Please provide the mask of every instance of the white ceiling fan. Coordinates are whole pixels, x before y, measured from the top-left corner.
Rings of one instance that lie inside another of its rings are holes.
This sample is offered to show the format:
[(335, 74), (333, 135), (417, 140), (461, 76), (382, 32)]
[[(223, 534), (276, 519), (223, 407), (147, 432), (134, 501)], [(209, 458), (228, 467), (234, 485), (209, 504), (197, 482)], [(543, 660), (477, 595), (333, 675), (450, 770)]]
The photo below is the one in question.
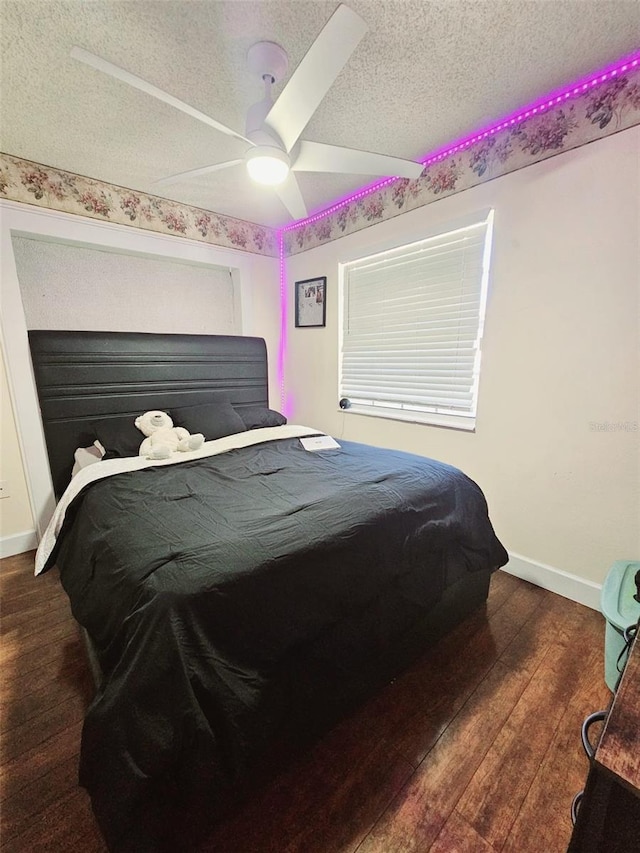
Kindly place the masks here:
[(178, 173), (157, 181), (157, 185), (166, 185), (245, 163), (250, 176), (258, 182), (272, 185), (293, 219), (305, 218), (308, 213), (293, 171), (334, 172), (379, 176), (417, 178), (422, 173), (422, 164), (391, 156), (299, 139), (308, 122), (360, 41), (367, 28), (363, 19), (345, 5), (340, 5), (324, 27), (274, 103), (271, 96), (271, 85), (286, 75), (288, 64), (286, 52), (274, 42), (259, 42), (248, 51), (248, 68), (261, 76), (265, 86), (265, 97), (248, 110), (245, 134), (240, 134), (139, 77), (77, 46), (70, 51), (73, 58), (155, 97), (219, 131), (236, 138), (248, 146), (243, 157)]

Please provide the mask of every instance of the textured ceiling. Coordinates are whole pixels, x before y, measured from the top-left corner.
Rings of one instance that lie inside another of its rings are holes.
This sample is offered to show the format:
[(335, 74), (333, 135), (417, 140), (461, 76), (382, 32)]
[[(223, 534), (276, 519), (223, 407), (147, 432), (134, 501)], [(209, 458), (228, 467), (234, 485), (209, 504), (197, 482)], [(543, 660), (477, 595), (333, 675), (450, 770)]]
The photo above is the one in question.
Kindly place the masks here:
[[(247, 107), (263, 97), (262, 83), (246, 69), (246, 50), (258, 40), (272, 40), (285, 47), (293, 71), (338, 4), (333, 0), (73, 0), (0, 0), (2, 51), (0, 150), (15, 156), (266, 225), (280, 226), (290, 219), (272, 190), (252, 184), (242, 166), (159, 189), (152, 184), (163, 176), (242, 156), (246, 144), (224, 135), (154, 99), (70, 58), (71, 46), (78, 45), (147, 80), (243, 134)], [(305, 130), (303, 138), (414, 159), (550, 91), (637, 49), (640, 44), (640, 3), (633, 0), (443, 0), (348, 0), (348, 4), (368, 22), (368, 31)], [(369, 182), (365, 177), (309, 174), (297, 175), (310, 212)]]

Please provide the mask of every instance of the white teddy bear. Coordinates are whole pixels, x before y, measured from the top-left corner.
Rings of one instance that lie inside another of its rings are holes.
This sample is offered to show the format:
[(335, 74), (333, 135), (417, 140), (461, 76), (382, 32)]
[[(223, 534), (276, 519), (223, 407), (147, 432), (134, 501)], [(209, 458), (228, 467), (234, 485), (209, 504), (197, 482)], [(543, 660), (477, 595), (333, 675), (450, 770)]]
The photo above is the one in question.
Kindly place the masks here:
[(142, 441), (139, 451), (139, 455), (152, 459), (167, 459), (176, 451), (189, 451), (199, 449), (204, 442), (204, 437), (201, 433), (192, 435), (184, 427), (173, 427), (173, 421), (167, 413), (160, 411), (149, 411), (135, 419), (135, 426), (147, 437)]

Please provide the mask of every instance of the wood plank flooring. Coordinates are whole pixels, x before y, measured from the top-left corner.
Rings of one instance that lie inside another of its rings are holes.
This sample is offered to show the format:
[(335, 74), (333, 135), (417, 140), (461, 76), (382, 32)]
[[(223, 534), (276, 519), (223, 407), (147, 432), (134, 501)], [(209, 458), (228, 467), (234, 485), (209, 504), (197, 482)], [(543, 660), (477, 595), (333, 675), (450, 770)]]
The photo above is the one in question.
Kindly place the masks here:
[[(603, 679), (604, 620), (599, 614), (499, 571), (494, 577), (486, 609), (473, 615), (404, 673), (303, 754), (299, 755), (222, 821), (198, 848), (198, 853), (514, 853), (565, 853), (571, 831), (569, 804), (586, 779), (587, 763), (580, 744), (580, 725), (587, 713), (607, 706), (610, 696)], [(80, 636), (55, 570), (40, 578), (32, 577), (33, 552), (0, 561), (0, 721), (1, 846), (4, 853), (102, 853), (106, 848), (93, 818), (88, 797), (76, 783), (82, 718), (93, 690)]]

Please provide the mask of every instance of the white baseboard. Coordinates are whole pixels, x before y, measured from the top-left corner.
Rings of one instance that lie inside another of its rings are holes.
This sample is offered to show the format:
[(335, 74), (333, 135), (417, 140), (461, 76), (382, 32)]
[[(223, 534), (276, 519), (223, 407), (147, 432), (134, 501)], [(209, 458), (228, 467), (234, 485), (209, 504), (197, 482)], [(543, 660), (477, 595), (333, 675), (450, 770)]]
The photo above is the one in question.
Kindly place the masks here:
[(12, 556), (32, 550), (36, 548), (38, 543), (35, 530), (29, 530), (9, 536), (0, 537), (0, 558), (4, 558)]
[(585, 579), (559, 569), (531, 560), (520, 555), (510, 552), (508, 564), (502, 570), (562, 596), (598, 611), (600, 611), (600, 600), (602, 585)]

